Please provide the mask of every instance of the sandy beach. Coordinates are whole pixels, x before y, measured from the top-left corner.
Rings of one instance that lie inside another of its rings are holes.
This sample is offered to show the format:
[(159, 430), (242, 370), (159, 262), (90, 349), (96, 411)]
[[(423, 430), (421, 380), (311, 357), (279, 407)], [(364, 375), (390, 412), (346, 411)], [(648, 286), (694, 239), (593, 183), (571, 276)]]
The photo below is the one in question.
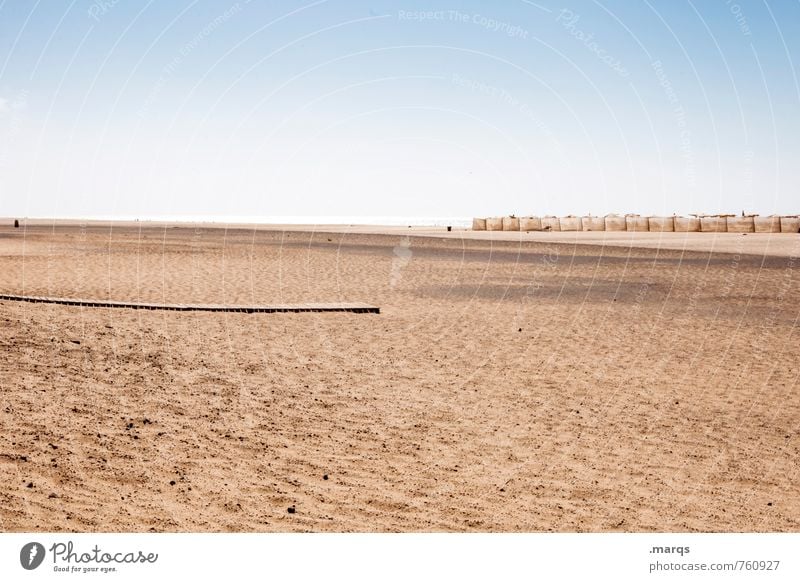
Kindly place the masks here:
[(15, 230), (7, 219), (0, 227), (0, 293), (147, 302), (237, 304), (325, 302), (363, 302), (381, 307), (381, 314), (323, 313), (251, 314), (144, 311), (1, 302), (0, 527), (4, 531), (285, 531), (800, 531), (800, 344), (796, 331), (800, 314), (800, 236), (621, 233), (603, 240), (600, 233), (496, 233), (372, 227), (290, 227), (30, 222)]

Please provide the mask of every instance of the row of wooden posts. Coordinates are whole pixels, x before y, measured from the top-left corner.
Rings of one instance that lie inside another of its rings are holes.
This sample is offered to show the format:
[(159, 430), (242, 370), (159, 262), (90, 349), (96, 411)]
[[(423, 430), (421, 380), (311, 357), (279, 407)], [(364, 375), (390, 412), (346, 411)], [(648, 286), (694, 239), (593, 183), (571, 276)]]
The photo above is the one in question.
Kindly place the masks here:
[(645, 232), (723, 232), (746, 233), (800, 233), (800, 216), (763, 216), (709, 215), (685, 217), (679, 216), (662, 217), (630, 215), (608, 215), (604, 217), (584, 216), (574, 216), (558, 217), (552, 216), (538, 217), (534, 216), (522, 217), (511, 216), (473, 219), (472, 229), (478, 231), (484, 230), (491, 231), (622, 231)]

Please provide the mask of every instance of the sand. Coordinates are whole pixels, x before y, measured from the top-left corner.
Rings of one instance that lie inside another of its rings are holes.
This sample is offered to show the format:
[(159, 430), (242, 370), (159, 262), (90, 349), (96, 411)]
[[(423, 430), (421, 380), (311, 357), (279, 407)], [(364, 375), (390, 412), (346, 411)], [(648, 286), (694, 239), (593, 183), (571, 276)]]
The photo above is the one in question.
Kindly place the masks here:
[[(693, 237), (692, 245), (714, 245), (714, 252), (670, 250), (689, 238), (681, 234), (619, 238), (617, 246), (591, 239), (601, 233), (560, 233), (509, 233), (443, 233), (429, 229), (327, 228), (311, 233), (299, 227), (218, 229), (207, 226), (32, 224), (16, 230), (8, 222), (0, 226), (0, 293), (150, 302), (199, 303), (364, 302), (382, 307), (380, 315), (340, 313), (254, 314), (159, 312), (0, 302), (0, 530), (13, 531), (800, 531), (800, 343), (795, 332), (800, 314), (800, 282), (795, 235), (763, 236)], [(734, 246), (747, 239), (749, 253)]]

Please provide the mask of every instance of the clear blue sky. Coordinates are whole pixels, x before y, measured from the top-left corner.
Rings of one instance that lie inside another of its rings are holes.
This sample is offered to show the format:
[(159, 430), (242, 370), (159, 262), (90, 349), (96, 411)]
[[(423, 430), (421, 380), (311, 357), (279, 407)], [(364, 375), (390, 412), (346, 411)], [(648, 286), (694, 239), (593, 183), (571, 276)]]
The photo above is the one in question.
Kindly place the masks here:
[(545, 213), (800, 212), (800, 1), (615, 1), (395, 2), (383, 1), (249, 2), (92, 0), (63, 1), (0, 0), (0, 216), (246, 216), (317, 215), (455, 216)]

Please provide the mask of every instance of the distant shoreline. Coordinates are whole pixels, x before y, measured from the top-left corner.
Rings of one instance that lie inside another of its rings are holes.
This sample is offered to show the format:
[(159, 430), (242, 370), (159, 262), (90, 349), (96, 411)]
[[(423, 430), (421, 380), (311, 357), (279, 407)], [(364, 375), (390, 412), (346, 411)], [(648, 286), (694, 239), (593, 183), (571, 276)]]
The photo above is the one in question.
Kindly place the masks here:
[(302, 226), (324, 225), (329, 226), (399, 226), (430, 227), (439, 226), (470, 227), (473, 217), (428, 217), (410, 216), (404, 217), (382, 216), (277, 216), (273, 217), (261, 216), (222, 216), (218, 217), (184, 216), (179, 217), (159, 216), (149, 218), (96, 216), (90, 217), (29, 217), (11, 216), (0, 219), (0, 223), (17, 220), (37, 225), (54, 223), (67, 224), (100, 223), (104, 224), (191, 225), (200, 224), (229, 225)]

